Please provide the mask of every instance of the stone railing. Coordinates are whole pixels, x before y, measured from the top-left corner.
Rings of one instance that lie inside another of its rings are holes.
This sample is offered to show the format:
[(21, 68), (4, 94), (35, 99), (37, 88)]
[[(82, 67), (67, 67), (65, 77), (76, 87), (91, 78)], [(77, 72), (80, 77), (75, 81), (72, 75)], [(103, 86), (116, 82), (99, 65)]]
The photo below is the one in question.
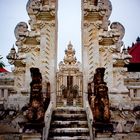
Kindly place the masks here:
[(48, 138), (49, 131), (50, 127), (51, 120), (53, 109), (53, 102), (50, 102), (50, 103), (46, 112), (45, 113), (44, 122), (45, 120), (45, 127), (43, 129), (43, 136), (42, 140), (47, 140)]
[(85, 92), (84, 94), (84, 99), (85, 103), (84, 104), (87, 116), (88, 125), (90, 133), (90, 136), (91, 140), (94, 140), (94, 131), (92, 126), (93, 122), (93, 116), (89, 103), (87, 98), (87, 94)]

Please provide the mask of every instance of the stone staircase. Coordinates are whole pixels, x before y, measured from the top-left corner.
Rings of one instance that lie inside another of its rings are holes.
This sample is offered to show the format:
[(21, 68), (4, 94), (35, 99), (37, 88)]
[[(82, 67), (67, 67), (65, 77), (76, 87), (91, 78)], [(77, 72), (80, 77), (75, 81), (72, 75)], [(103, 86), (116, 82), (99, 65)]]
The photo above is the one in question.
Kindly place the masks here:
[(51, 123), (49, 133), (48, 140), (90, 140), (90, 137), (88, 125), (86, 113), (83, 108), (69, 107), (65, 107), (61, 108), (58, 108), (53, 111)]

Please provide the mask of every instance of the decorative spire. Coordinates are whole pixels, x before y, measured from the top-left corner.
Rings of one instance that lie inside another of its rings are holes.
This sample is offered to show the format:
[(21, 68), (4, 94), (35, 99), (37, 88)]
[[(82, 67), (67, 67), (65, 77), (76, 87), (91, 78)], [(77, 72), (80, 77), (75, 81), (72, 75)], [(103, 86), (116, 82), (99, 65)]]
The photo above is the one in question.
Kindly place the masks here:
[(11, 49), (9, 54), (7, 56), (8, 61), (10, 59), (15, 59), (16, 57), (16, 50), (14, 46), (14, 44)]
[(16, 51), (14, 45), (14, 43), (11, 49), (11, 50)]
[(127, 54), (127, 50), (125, 46), (126, 45), (123, 45), (122, 52), (122, 53)]
[(136, 40), (138, 44), (139, 42), (140, 44), (140, 37), (138, 36)]
[(75, 50), (73, 49), (73, 45), (71, 44), (71, 40), (68, 45), (66, 50), (65, 51), (64, 63), (67, 64), (75, 64), (77, 60), (75, 56)]

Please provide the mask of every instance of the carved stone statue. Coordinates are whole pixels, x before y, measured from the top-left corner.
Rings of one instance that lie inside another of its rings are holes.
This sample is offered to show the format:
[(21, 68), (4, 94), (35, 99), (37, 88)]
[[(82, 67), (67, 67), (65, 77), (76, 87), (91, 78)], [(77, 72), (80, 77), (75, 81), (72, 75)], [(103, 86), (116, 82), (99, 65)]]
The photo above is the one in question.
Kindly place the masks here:
[(92, 91), (91, 83), (88, 83), (88, 101), (91, 106), (91, 100), (93, 92)]
[(41, 91), (42, 89), (42, 78), (41, 73), (40, 73), (38, 68), (30, 68), (30, 69), (32, 80), (30, 84), (31, 88), (30, 96), (30, 100), (29, 107), (27, 111), (27, 119), (31, 122), (43, 122), (44, 120), (44, 115), (45, 109), (44, 111), (43, 96)]
[(104, 82), (104, 76), (105, 68), (101, 67), (96, 69), (96, 74), (95, 72), (93, 80), (94, 84), (94, 94), (93, 92), (94, 96), (92, 100), (91, 98), (91, 107), (93, 114), (95, 123), (96, 122), (109, 122), (110, 118), (109, 101), (108, 92), (108, 88), (106, 84), (106, 82)]
[(96, 97), (97, 91), (97, 89), (98, 85), (104, 81), (104, 76), (105, 68), (97, 68), (95, 73), (94, 76), (93, 80), (94, 86), (94, 94)]
[(29, 31), (28, 32), (28, 27), (27, 23), (23, 22), (21, 22), (17, 24), (14, 31), (16, 39), (19, 40), (24, 40), (26, 36), (27, 36)]

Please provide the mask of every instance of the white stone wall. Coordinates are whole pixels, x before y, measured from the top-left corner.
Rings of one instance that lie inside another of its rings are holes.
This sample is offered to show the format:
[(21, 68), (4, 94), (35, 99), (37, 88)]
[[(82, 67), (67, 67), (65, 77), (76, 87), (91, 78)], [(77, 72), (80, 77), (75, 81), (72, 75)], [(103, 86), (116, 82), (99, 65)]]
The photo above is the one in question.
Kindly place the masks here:
[(30, 20), (29, 19), (30, 30), (25, 22), (21, 22), (16, 26), (15, 31), (16, 40), (17, 52), (13, 47), (7, 57), (10, 63), (14, 65), (13, 74), (14, 72), (15, 83), (14, 87), (16, 92), (19, 94), (22, 92), (30, 92), (30, 84), (31, 80), (30, 69), (31, 67), (35, 67), (39, 68), (42, 75), (42, 87), (43, 87), (42, 91), (46, 93), (46, 86), (47, 82), (50, 82), (51, 92), (54, 95), (50, 97), (55, 101), (56, 83), (55, 76), (56, 78), (57, 60), (57, 32), (58, 28), (57, 21), (57, 13), (58, 1), (51, 1), (48, 3), (42, 3), (42, 1), (39, 1), (29, 0), (26, 7)]

